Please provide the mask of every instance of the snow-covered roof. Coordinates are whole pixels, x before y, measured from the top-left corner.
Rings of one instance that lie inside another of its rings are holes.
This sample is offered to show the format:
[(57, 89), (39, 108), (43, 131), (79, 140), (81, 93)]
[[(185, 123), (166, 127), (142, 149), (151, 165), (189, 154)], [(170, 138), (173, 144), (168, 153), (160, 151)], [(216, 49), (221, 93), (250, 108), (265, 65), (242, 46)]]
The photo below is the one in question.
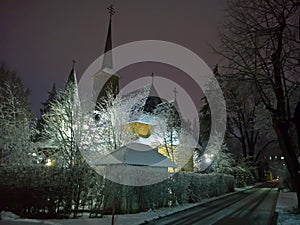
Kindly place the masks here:
[(130, 117), (130, 123), (137, 122), (151, 125), (155, 125), (156, 123), (156, 117), (152, 114), (141, 112), (137, 115), (133, 115), (131, 119)]
[(105, 67), (101, 69), (101, 71), (111, 75), (114, 75), (120, 77), (113, 68), (112, 68)]
[(168, 158), (164, 156), (158, 152), (157, 148), (152, 148), (147, 145), (139, 143), (131, 143), (115, 151), (95, 162), (96, 166), (103, 166), (120, 164), (141, 166), (160, 167), (171, 167), (175, 168), (178, 166)]

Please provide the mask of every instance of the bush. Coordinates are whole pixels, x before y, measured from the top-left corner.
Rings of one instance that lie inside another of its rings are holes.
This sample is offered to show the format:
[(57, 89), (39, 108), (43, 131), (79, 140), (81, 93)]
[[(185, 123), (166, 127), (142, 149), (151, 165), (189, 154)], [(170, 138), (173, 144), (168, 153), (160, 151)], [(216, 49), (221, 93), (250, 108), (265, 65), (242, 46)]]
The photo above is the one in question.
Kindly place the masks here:
[(255, 180), (253, 175), (249, 169), (238, 165), (234, 167), (233, 168), (233, 174), (235, 178), (235, 186), (238, 187), (244, 187), (253, 184)]
[(17, 167), (0, 167), (0, 210), (8, 210), (13, 212), (22, 216), (38, 218), (54, 218), (69, 217), (72, 211), (72, 206), (80, 193), (79, 189), (83, 189), (84, 177), (82, 173), (82, 169), (67, 169), (56, 167), (47, 167), (40, 165), (33, 165), (35, 166)]
[(213, 173), (211, 174), (203, 174), (186, 172), (182, 172), (174, 175), (174, 180), (175, 180), (173, 189), (176, 194), (176, 200), (180, 203), (188, 202), (192, 203), (201, 201), (203, 199), (220, 195), (230, 192), (234, 190), (234, 180), (233, 176), (229, 175)]
[(87, 168), (77, 168), (67, 169), (56, 167), (48, 167), (35, 165), (30, 167), (0, 167), (0, 210), (11, 211), (19, 215), (34, 218), (56, 218), (69, 217), (73, 212), (73, 216), (79, 212), (86, 211), (90, 212), (90, 216), (96, 217), (105, 214), (111, 214), (114, 207), (116, 213), (132, 213), (145, 211), (151, 208), (158, 208), (190, 202), (198, 202), (205, 198), (211, 197), (223, 194), (227, 192), (233, 191), (234, 181), (233, 176), (221, 174), (200, 174), (188, 172), (181, 172), (176, 174), (169, 179), (159, 183), (147, 186), (135, 187), (122, 185), (106, 180), (91, 169)]

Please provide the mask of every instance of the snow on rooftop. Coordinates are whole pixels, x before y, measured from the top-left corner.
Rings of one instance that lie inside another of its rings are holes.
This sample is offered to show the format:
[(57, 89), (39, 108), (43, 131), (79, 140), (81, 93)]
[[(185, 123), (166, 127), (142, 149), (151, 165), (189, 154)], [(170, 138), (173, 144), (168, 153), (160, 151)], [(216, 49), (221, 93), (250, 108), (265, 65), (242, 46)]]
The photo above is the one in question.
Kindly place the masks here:
[(171, 167), (175, 168), (178, 166), (168, 158), (164, 156), (158, 152), (157, 148), (152, 148), (151, 146), (139, 143), (131, 143), (111, 153), (96, 161), (95, 164), (98, 166), (117, 165), (115, 164), (124, 165), (149, 166), (156, 167)]
[(146, 113), (141, 112), (140, 114), (135, 115), (131, 118), (130, 123), (136, 122), (152, 125), (156, 125), (156, 120), (157, 118), (153, 115)]

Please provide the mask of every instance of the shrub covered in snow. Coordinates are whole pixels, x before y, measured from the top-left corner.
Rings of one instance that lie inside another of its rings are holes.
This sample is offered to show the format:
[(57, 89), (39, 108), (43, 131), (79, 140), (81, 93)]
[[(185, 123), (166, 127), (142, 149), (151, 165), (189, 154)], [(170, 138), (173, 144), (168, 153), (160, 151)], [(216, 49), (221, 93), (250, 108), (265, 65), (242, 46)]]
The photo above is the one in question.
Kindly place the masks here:
[(173, 187), (174, 195), (178, 203), (190, 202), (190, 203), (194, 202), (198, 202), (205, 198), (221, 195), (234, 190), (234, 180), (233, 176), (229, 175), (213, 173), (209, 174), (202, 174), (196, 173), (182, 172), (175, 175), (173, 179), (174, 179)]
[(74, 214), (78, 203), (78, 212), (89, 211), (91, 217), (101, 216), (104, 214), (111, 214), (114, 209), (116, 213), (132, 213), (184, 203), (189, 202), (198, 202), (205, 198), (220, 195), (233, 190), (234, 184), (234, 180), (233, 176), (221, 174), (201, 174), (186, 172), (181, 172), (176, 174), (169, 179), (159, 183), (151, 185), (138, 187), (121, 185), (104, 179), (92, 170), (88, 170), (83, 173), (83, 170), (74, 168), (72, 170), (58, 167), (33, 166), (29, 167), (0, 167), (0, 210), (11, 211), (19, 215), (33, 218), (68, 217)]
[(252, 185), (255, 181), (254, 177), (249, 168), (249, 167), (241, 165), (235, 165), (237, 166), (233, 167), (233, 174), (235, 178), (235, 186), (238, 187), (244, 187), (250, 185)]
[(224, 144), (223, 144), (220, 150), (221, 151), (218, 151), (209, 169), (215, 173), (230, 174), (232, 175), (233, 171), (234, 160), (233, 156), (228, 150), (227, 146)]
[[(235, 186), (238, 187), (244, 187), (248, 185), (252, 185), (255, 181), (254, 177), (251, 171), (253, 171), (257, 168), (253, 167), (253, 163), (249, 162), (247, 163), (245, 159), (241, 160), (240, 162), (236, 162), (233, 157), (233, 156), (228, 150), (227, 145), (223, 144), (220, 150), (215, 156), (215, 157), (212, 163), (205, 171), (207, 173), (215, 173), (226, 174), (234, 176), (235, 180)], [(197, 161), (199, 156), (196, 156), (196, 164), (197, 166)]]
[(21, 218), (17, 215), (11, 212), (7, 211), (2, 211), (1, 210), (0, 215), (1, 220), (7, 220), (5, 221), (9, 220), (13, 220)]
[[(151, 208), (157, 208), (166, 207), (183, 203), (191, 203), (198, 202), (206, 198), (220, 195), (234, 190), (234, 179), (232, 175), (216, 174), (203, 174), (187, 172), (181, 172), (176, 174), (169, 179), (159, 183), (151, 185), (138, 187), (131, 187), (114, 184), (120, 187), (111, 188), (111, 190), (115, 190), (114, 196), (118, 196), (117, 201), (117, 208), (119, 213), (130, 213), (134, 212), (145, 211)], [(110, 197), (106, 195), (106, 205), (112, 205), (112, 194)], [(112, 209), (108, 209), (108, 211)]]
[[(67, 170), (63, 168), (55, 167), (49, 167), (38, 165), (34, 166), (18, 167), (0, 167), (0, 210), (9, 210), (22, 216), (37, 217), (56, 217), (69, 216), (72, 210), (72, 208), (76, 203), (76, 199), (84, 199), (83, 194), (88, 193), (88, 184), (81, 169), (77, 169)], [(76, 176), (76, 180), (72, 179)]]

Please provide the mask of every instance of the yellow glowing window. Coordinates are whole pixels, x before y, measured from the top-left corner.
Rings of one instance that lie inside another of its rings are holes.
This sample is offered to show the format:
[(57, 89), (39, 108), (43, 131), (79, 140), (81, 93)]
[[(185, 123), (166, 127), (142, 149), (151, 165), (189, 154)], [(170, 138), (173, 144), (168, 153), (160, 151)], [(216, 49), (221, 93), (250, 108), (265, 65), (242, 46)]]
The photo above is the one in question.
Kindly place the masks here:
[(129, 124), (128, 123), (128, 127), (133, 133), (145, 138), (147, 138), (151, 135), (152, 131), (152, 125), (139, 122), (133, 122)]

